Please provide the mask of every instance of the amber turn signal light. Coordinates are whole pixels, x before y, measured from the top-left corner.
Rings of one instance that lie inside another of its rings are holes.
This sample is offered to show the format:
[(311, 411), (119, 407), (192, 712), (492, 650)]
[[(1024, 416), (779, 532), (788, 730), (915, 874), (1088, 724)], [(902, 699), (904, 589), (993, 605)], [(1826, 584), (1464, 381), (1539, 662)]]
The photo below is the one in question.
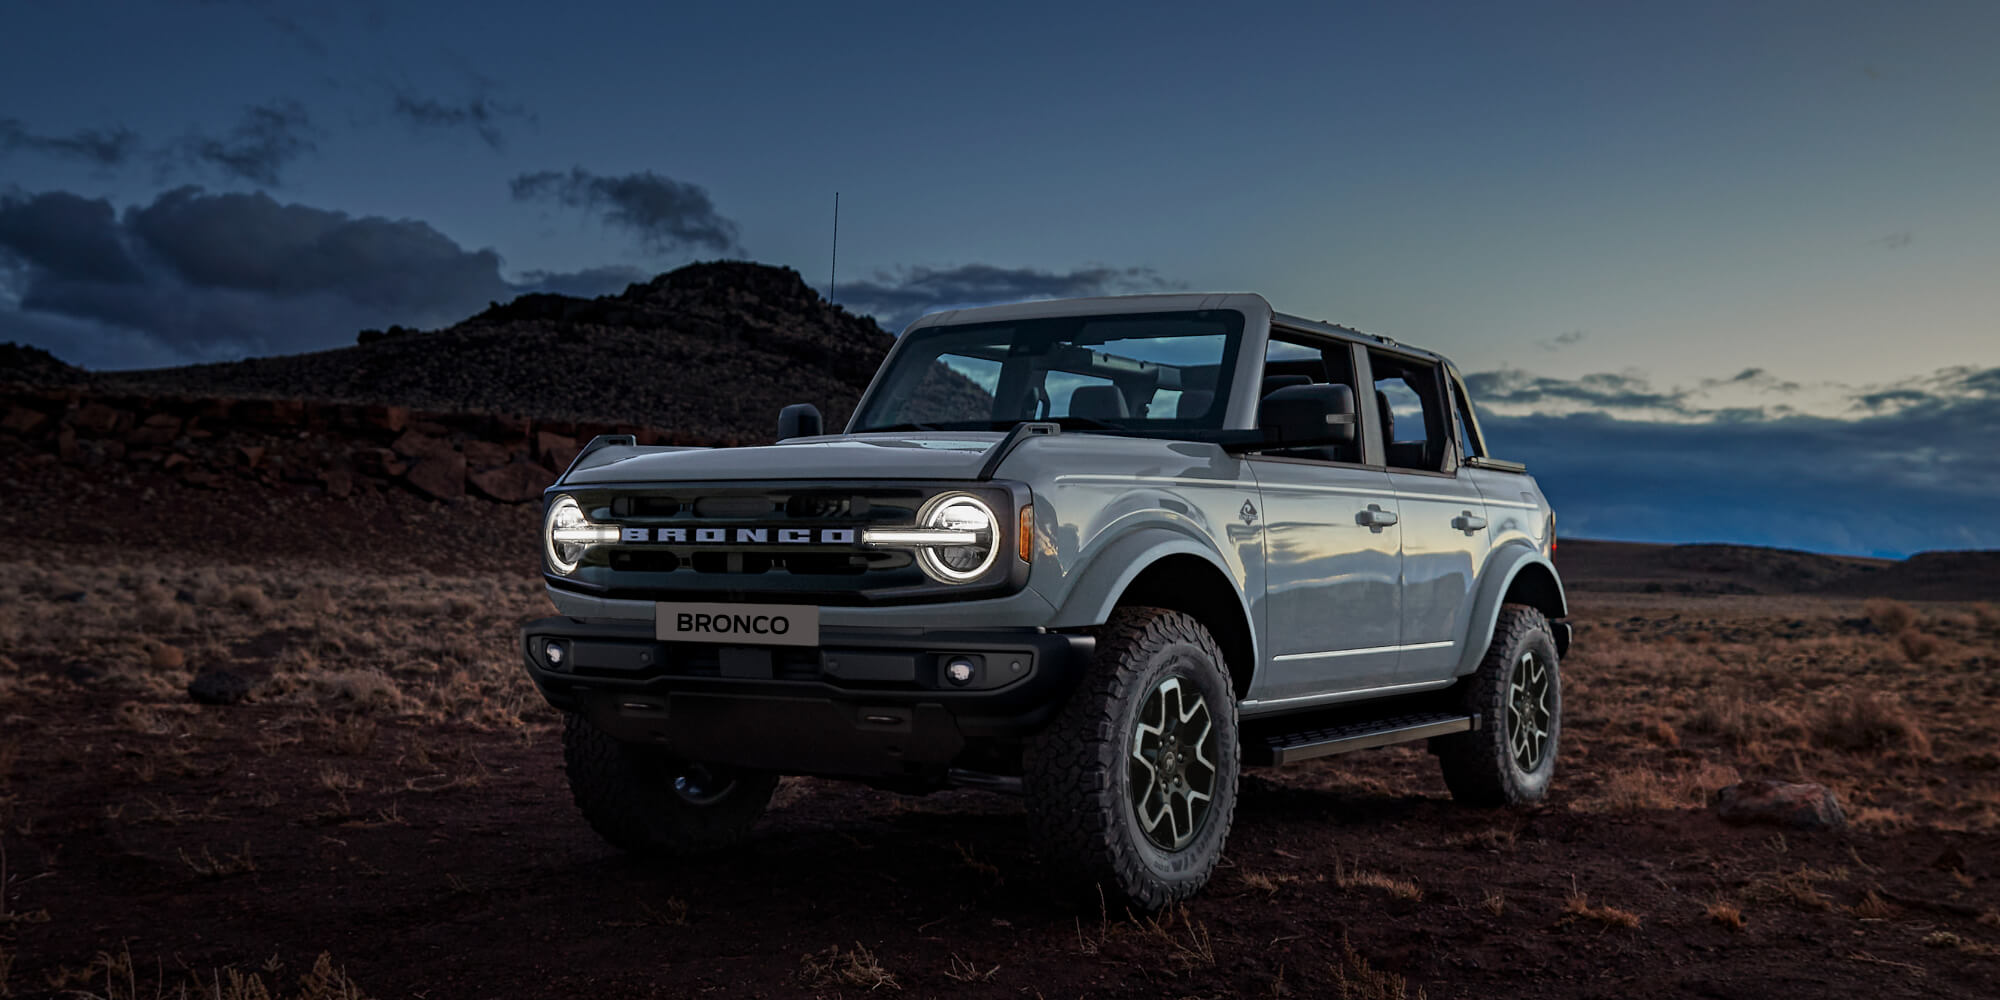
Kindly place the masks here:
[(1030, 563), (1034, 547), (1034, 508), (1032, 502), (1023, 505), (1020, 511), (1017, 538), (1017, 552), (1021, 561)]

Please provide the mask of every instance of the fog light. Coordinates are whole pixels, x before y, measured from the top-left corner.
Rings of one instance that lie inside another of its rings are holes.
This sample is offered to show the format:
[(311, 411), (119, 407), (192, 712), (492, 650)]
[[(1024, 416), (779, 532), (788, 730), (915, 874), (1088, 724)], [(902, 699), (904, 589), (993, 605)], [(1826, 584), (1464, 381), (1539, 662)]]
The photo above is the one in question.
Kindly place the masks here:
[(970, 658), (958, 657), (949, 661), (945, 669), (946, 678), (953, 684), (959, 686), (967, 685), (973, 681), (977, 672), (977, 665)]
[(545, 647), (544, 653), (547, 661), (553, 669), (561, 669), (564, 661), (565, 651), (562, 645), (556, 642), (548, 642)]

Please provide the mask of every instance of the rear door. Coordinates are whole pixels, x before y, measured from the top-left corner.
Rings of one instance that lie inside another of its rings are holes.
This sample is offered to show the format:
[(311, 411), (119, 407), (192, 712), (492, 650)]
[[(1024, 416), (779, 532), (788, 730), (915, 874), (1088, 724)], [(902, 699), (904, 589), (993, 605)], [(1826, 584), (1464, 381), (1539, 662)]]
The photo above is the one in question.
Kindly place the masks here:
[[(1267, 657), (1249, 711), (1261, 704), (1304, 703), (1395, 683), (1398, 669), (1397, 643), (1402, 623), (1400, 604), (1400, 528), (1390, 477), (1378, 466), (1370, 467), (1359, 439), (1354, 445), (1252, 455), (1248, 462), (1262, 493), (1267, 572), (1265, 598)], [(1357, 401), (1368, 398), (1356, 383), (1353, 348), (1345, 342), (1274, 329), (1263, 381), (1268, 392), (1285, 384), (1334, 382), (1354, 388)]]
[(1372, 349), (1365, 352), (1378, 418), (1384, 430), (1386, 472), (1401, 516), (1402, 539), (1401, 637), (1397, 679), (1406, 684), (1451, 678), (1459, 664), (1478, 571), (1489, 551), (1487, 507), (1477, 484), (1460, 474), (1460, 454), (1452, 432), (1453, 418), (1442, 367), (1437, 362), (1398, 352)]

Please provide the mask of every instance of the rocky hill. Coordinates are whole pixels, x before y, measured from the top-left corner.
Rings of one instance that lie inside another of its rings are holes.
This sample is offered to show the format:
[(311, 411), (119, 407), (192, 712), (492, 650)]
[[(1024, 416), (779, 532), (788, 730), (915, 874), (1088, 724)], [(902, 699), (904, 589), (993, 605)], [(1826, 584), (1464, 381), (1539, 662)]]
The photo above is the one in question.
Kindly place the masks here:
[(715, 439), (769, 436), (781, 406), (801, 401), (817, 404), (831, 427), (844, 423), (892, 339), (875, 321), (827, 303), (791, 269), (725, 260), (693, 264), (596, 300), (538, 293), (497, 305), (452, 327), (435, 331), (363, 331), (356, 346), (313, 353), (138, 372), (81, 373), (38, 351), (0, 358), (0, 380), (45, 385), (87, 374), (91, 385), (102, 391), (141, 395), (313, 399), (337, 403), (390, 404), (438, 412), (496, 413), (596, 424), (627, 424), (670, 429), (688, 438)]

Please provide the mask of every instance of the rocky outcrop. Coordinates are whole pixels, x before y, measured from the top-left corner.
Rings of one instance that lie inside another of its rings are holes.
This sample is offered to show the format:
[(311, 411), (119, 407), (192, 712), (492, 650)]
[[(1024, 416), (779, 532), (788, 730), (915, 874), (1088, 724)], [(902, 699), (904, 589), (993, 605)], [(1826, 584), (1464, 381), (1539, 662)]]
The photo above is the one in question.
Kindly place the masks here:
[(577, 424), (670, 427), (691, 438), (769, 441), (782, 406), (803, 401), (818, 405), (831, 427), (843, 424), (893, 340), (874, 320), (831, 305), (792, 270), (737, 260), (689, 265), (595, 300), (539, 293), (496, 305), (445, 330), (396, 332), (345, 348), (295, 355), (137, 372), (82, 372), (36, 351), (19, 359), (20, 378), (0, 362), (0, 381), (46, 385), (86, 380), (99, 391), (266, 400), (278, 405), (309, 398), (370, 405), (371, 429), (399, 435), (414, 419), (410, 411), (508, 413)]

